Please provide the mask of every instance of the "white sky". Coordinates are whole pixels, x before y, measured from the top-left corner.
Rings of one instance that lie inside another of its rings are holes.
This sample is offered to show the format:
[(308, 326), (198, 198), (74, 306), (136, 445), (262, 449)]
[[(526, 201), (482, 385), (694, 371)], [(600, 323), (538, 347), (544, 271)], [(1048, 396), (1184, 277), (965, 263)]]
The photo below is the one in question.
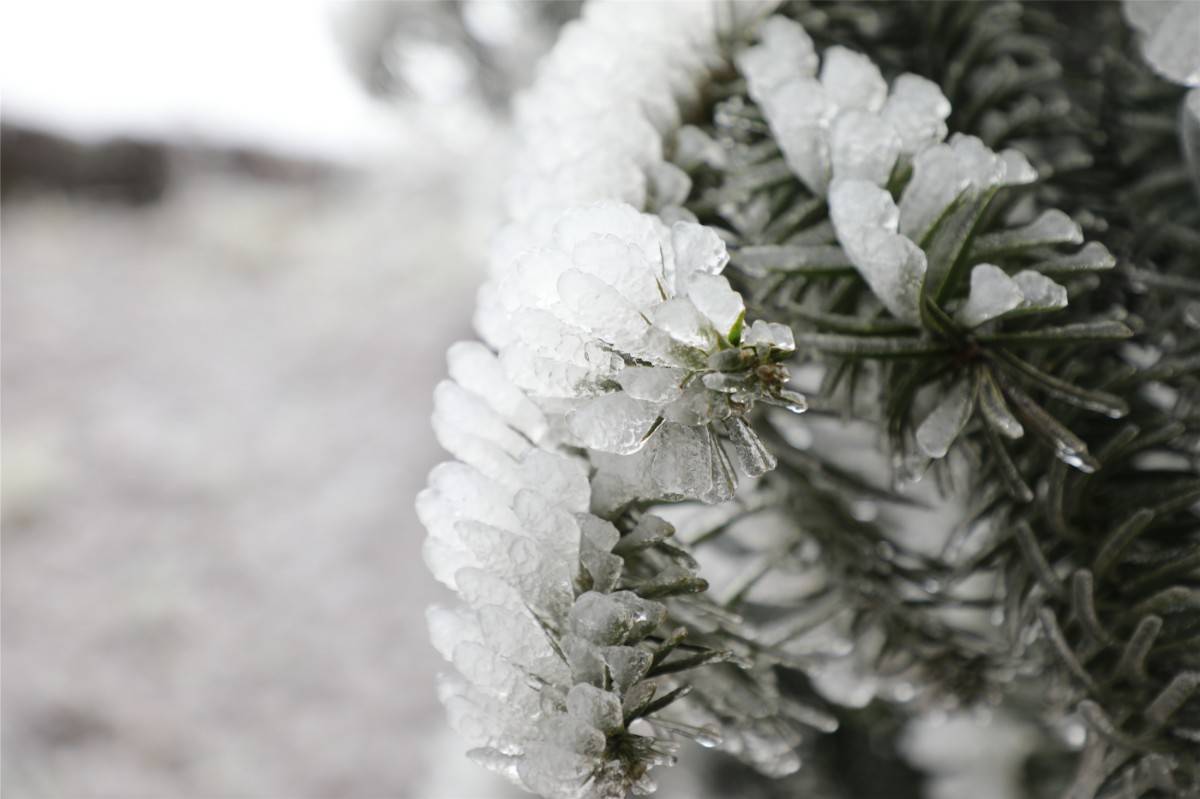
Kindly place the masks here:
[(270, 147), (296, 154), (355, 161), (382, 151), (396, 133), (394, 112), (369, 98), (341, 62), (328, 25), (328, 3), (321, 0), (292, 0), (268, 2), (113, 0), (46, 1), (42, 0), (1, 0), (0, 5), (0, 99), (5, 119), (33, 121), (85, 138), (98, 138), (117, 133), (143, 134)]

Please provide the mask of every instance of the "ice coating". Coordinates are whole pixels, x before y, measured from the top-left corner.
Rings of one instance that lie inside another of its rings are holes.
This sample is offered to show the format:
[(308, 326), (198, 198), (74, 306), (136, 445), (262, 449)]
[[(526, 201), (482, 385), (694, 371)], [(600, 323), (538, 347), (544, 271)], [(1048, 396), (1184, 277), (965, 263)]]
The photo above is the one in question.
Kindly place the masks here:
[(968, 327), (975, 327), (1002, 316), (1025, 311), (1045, 311), (1061, 309), (1067, 305), (1066, 288), (1042, 274), (1031, 270), (1025, 270), (1011, 277), (999, 267), (989, 264), (977, 264), (971, 272), (969, 293), (966, 300), (956, 313), (955, 318)]
[[(987, 192), (1003, 186), (1029, 182), (1037, 175), (1025, 159), (1014, 151), (995, 154), (974, 137), (955, 134), (949, 142), (929, 146), (914, 158), (911, 177), (896, 203), (889, 192), (867, 178), (837, 178), (829, 194), (829, 212), (840, 244), (880, 302), (897, 318), (912, 322), (920, 320), (919, 305), (928, 260), (920, 246), (943, 215), (955, 204), (984, 197)], [(1048, 279), (1030, 272), (1023, 278), (1024, 288), (1016, 285), (996, 267), (980, 264), (971, 275), (972, 294), (960, 310), (960, 321), (972, 327), (1015, 309), (1049, 309), (1065, 305), (1065, 291)], [(1061, 213), (1040, 217), (1035, 224), (1049, 234), (1064, 235), (1079, 229)]]
[(969, 419), (973, 404), (973, 399), (970, 380), (959, 380), (950, 389), (919, 426), (916, 432), (917, 445), (928, 458), (944, 458)]
[(1036, 173), (1025, 158), (1012, 149), (998, 154), (988, 148), (975, 136), (956, 134), (948, 142), (926, 148), (914, 159), (912, 176), (902, 192), (899, 203), (900, 215), (900, 232), (917, 242), (921, 241), (948, 206), (964, 193), (984, 191), (996, 187), (1028, 183), (1036, 178)]
[(899, 211), (889, 192), (865, 180), (849, 179), (838, 181), (830, 195), (830, 215), (839, 239), (850, 260), (885, 307), (900, 320), (915, 321), (919, 318), (919, 300), (927, 264), (924, 252), (909, 239), (898, 232)]
[(826, 196), (833, 181), (840, 178), (862, 178), (881, 186), (886, 185), (896, 165), (945, 138), (950, 106), (937, 84), (912, 74), (899, 75), (890, 89), (876, 65), (868, 57), (840, 46), (829, 47), (819, 59), (811, 38), (797, 22), (778, 16), (766, 20), (759, 29), (760, 43), (740, 52), (734, 60), (747, 81), (750, 96), (759, 104), (789, 167), (814, 194)]
[(589, 2), (579, 20), (566, 24), (555, 47), (541, 62), (533, 85), (515, 100), (516, 125), (521, 147), (514, 161), (518, 165), (506, 192), (506, 207), (512, 219), (523, 224), (542, 211), (606, 199), (626, 202), (638, 208), (658, 208), (680, 204), (691, 186), (686, 174), (665, 159), (663, 137), (677, 130), (686, 114), (699, 104), (702, 88), (712, 71), (722, 64), (720, 39), (769, 11), (774, 2), (723, 3), (703, 1), (684, 4), (652, 1), (633, 4), (618, 2)]
[[(751, 428), (740, 421), (759, 400), (801, 410), (804, 399), (785, 387), (790, 375), (779, 362), (795, 350), (791, 332), (784, 326), (760, 320), (746, 326), (744, 301), (721, 273), (729, 260), (724, 243), (713, 230), (692, 222), (665, 223), (626, 204), (600, 203), (565, 211), (541, 240), (516, 255), (493, 292), (480, 299), (505, 334), (494, 342), (508, 378), (528, 394), (565, 433), (565, 442), (595, 452), (628, 456), (654, 445), (645, 463), (675, 460), (660, 446), (668, 440), (682, 442), (688, 451), (707, 450), (700, 461), (711, 479), (725, 460), (714, 431), (729, 438), (746, 473), (757, 474), (773, 464)], [(673, 495), (718, 498), (726, 494), (723, 470), (718, 481), (703, 489), (694, 480), (676, 480)], [(666, 425), (709, 428), (701, 435), (679, 431), (663, 436)]]
[(1142, 52), (1147, 62), (1162, 76), (1174, 82), (1189, 86), (1200, 86), (1200, 23), (1200, 4), (1184, 0), (1162, 0), (1155, 2), (1124, 0), (1122, 7), (1128, 21), (1142, 36)]
[[(460, 343), (451, 347), (448, 358), (452, 379), (442, 382), (435, 394), (434, 428), (439, 440), (458, 460), (436, 466), (417, 502), (418, 514), (428, 531), (424, 554), (431, 572), (460, 595), (460, 608), (430, 608), (427, 617), (432, 643), (458, 673), (441, 679), (438, 690), (453, 728), (472, 745), (471, 758), (527, 789), (553, 799), (605, 799), (648, 791), (650, 767), (672, 761), (672, 744), (627, 730), (625, 708), (641, 709), (656, 690), (646, 679), (653, 656), (642, 642), (666, 621), (665, 606), (618, 587), (625, 562), (612, 551), (622, 537), (612, 524), (587, 512), (592, 500), (585, 460), (560, 450), (543, 413), (506, 376), (497, 358), (481, 343)], [(666, 523), (646, 515), (634, 530), (663, 537), (674, 532)]]
[(993, 264), (978, 264), (971, 270), (969, 295), (954, 317), (968, 327), (975, 327), (1009, 312), (1018, 307), (1024, 299), (1020, 286), (1003, 270)]

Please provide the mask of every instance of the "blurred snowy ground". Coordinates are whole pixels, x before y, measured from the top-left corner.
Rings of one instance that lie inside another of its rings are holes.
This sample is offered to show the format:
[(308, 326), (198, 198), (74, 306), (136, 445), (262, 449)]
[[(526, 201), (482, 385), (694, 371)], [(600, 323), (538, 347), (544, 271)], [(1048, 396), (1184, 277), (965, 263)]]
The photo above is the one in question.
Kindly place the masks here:
[[(162, 201), (137, 208), (58, 191), (7, 192), (3, 209), (3, 793), (5, 797), (264, 797), (494, 797), (503, 791), (448, 742), (433, 685), (440, 662), (425, 638), (424, 607), (446, 597), (419, 560), (423, 535), (411, 506), (429, 468), (442, 458), (427, 421), (446, 345), (470, 334), (470, 312), (488, 238), (498, 223), (497, 199), (510, 143), (502, 106), (475, 89), (461, 49), (444, 46), (442, 8), (372, 4), (338, 8), (334, 23), (324, 5), (47, 4), (6, 5), (2, 33), (4, 119), (91, 141), (122, 134), (165, 146), (170, 177)], [(475, 10), (476, 32), (509, 37), (507, 70), (525, 68), (549, 41), (549, 29), (528, 24), (521, 6)], [(266, 178), (245, 173), (221, 148), (243, 148), (317, 164)], [(402, 96), (356, 82), (331, 31), (361, 64), (395, 64)], [(422, 34), (411, 47), (387, 48), (386, 31)]]

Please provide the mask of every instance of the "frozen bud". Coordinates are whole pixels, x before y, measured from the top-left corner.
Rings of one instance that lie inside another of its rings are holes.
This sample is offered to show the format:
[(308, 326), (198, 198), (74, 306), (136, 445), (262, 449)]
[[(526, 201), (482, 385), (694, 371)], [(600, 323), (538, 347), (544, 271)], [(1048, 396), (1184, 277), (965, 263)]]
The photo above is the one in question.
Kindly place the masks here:
[(747, 347), (762, 347), (784, 353), (789, 353), (795, 350), (794, 336), (790, 327), (782, 324), (756, 320), (749, 327), (743, 335), (741, 344)]

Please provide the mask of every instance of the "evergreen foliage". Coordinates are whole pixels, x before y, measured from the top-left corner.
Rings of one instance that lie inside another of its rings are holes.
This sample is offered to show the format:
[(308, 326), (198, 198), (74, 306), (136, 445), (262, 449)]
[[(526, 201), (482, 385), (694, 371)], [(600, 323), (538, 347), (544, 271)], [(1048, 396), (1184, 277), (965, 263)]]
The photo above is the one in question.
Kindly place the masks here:
[[(562, 609), (598, 590), (651, 603), (661, 618), (572, 652), (569, 624), (535, 613), (561, 660), (551, 678), (531, 670), (560, 714), (582, 683), (625, 705), (625, 714), (579, 739), (567, 771), (523, 766), (512, 777), (547, 796), (614, 796), (653, 789), (645, 769), (667, 761), (680, 734), (723, 749), (777, 782), (760, 784), (759, 795), (914, 796), (922, 778), (898, 755), (910, 720), (959, 708), (989, 708), (1022, 720), (1042, 747), (1024, 766), (1028, 795), (1081, 799), (1193, 796), (1200, 793), (1200, 183), (1185, 95), (1142, 61), (1138, 39), (1115, 3), (794, 3), (716, 8), (673, 40), (661, 16), (624, 24), (610, 6), (594, 5), (564, 41), (582, 42), (600, 30), (635, 38), (660, 76), (612, 90), (653, 140), (629, 132), (601, 161), (634, 168), (616, 190), (612, 171), (597, 179), (590, 151), (567, 157), (571, 203), (630, 202), (564, 214), (557, 170), (520, 183), (553, 187), (521, 196), (481, 303), (479, 326), (512, 395), (544, 416), (540, 441), (526, 436), (511, 457), (533, 444), (570, 461), (590, 479), (567, 558), (574, 586)], [(620, 45), (600, 36), (571, 79), (603, 81)], [(454, 431), (473, 422), (468, 408), (438, 431), (449, 450), (486, 473)], [(488, 751), (545, 764), (544, 744), (516, 745), (493, 736)], [(527, 109), (550, 96), (558, 74), (551, 68), (525, 100)], [(853, 773), (863, 762), (894, 777), (884, 789)], [(646, 664), (615, 683), (615, 662)], [(747, 477), (735, 492), (729, 449)], [(455, 586), (454, 571), (434, 555), (430, 564)]]

